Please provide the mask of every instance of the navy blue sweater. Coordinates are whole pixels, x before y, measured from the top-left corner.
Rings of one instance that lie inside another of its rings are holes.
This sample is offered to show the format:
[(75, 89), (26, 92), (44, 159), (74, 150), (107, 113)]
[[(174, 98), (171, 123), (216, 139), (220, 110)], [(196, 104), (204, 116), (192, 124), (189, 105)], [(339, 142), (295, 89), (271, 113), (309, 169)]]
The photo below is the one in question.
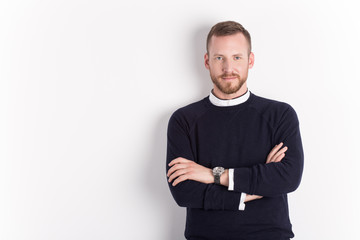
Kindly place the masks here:
[[(167, 163), (178, 157), (183, 157), (196, 162), (208, 168), (219, 166), (226, 168), (234, 168), (234, 191), (229, 191), (226, 187), (213, 184), (205, 184), (190, 180), (182, 182), (176, 186), (169, 185), (172, 194), (178, 205), (187, 208), (187, 213), (185, 235), (186, 239), (246, 239), (273, 240), (288, 239), (294, 236), (289, 218), (287, 193), (294, 191), (300, 183), (303, 167), (303, 152), (297, 115), (290, 105), (280, 102), (259, 97), (251, 93), (247, 101), (238, 105), (226, 107), (220, 107), (213, 105), (207, 97), (200, 101), (179, 109), (170, 118), (168, 128)], [(281, 142), (288, 147), (285, 158), (281, 162), (265, 164), (267, 156), (273, 147)], [(264, 196), (263, 198), (246, 203), (245, 211), (238, 211), (241, 192)]]

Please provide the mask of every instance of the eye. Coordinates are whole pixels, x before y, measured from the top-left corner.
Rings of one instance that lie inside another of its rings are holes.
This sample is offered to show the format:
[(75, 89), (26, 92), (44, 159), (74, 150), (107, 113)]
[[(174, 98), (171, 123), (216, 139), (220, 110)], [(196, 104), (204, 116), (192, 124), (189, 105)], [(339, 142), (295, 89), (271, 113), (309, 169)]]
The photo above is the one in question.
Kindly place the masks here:
[(235, 56), (234, 59), (236, 60), (240, 60), (242, 58), (238, 56)]
[(218, 60), (222, 60), (223, 58), (220, 56), (218, 56), (214, 59)]

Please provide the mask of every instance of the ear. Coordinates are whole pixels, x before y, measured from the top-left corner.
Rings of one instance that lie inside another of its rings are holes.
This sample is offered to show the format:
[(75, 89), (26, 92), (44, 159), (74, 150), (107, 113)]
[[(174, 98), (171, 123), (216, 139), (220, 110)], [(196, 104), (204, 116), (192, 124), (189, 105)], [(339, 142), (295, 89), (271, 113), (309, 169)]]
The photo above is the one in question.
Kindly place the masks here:
[(210, 68), (209, 65), (209, 57), (207, 52), (204, 56), (204, 63), (206, 68), (209, 69)]
[(249, 56), (249, 69), (251, 69), (253, 67), (254, 63), (254, 54), (252, 51)]

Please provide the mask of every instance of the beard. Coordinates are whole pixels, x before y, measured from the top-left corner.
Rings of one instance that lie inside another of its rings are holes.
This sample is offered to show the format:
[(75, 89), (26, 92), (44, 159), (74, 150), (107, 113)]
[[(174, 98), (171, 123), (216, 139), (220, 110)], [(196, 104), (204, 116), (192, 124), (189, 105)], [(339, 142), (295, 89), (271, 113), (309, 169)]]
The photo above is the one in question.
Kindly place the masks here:
[[(246, 78), (242, 78), (239, 74), (234, 73), (230, 74), (223, 74), (219, 76), (214, 76), (214, 75), (210, 73), (210, 74), (212, 81), (214, 84), (222, 93), (227, 94), (232, 94), (238, 92), (245, 82), (246, 82), (247, 76), (244, 77)], [(236, 81), (230, 81), (228, 82), (221, 79), (225, 77), (236, 77)]]

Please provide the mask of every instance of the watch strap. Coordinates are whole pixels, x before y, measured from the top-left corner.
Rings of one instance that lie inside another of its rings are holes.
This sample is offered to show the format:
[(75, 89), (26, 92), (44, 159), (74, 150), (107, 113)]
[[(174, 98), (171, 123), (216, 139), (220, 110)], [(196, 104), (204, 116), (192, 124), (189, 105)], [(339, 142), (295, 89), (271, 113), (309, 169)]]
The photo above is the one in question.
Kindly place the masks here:
[(220, 185), (220, 176), (222, 175), (214, 175), (214, 183)]

